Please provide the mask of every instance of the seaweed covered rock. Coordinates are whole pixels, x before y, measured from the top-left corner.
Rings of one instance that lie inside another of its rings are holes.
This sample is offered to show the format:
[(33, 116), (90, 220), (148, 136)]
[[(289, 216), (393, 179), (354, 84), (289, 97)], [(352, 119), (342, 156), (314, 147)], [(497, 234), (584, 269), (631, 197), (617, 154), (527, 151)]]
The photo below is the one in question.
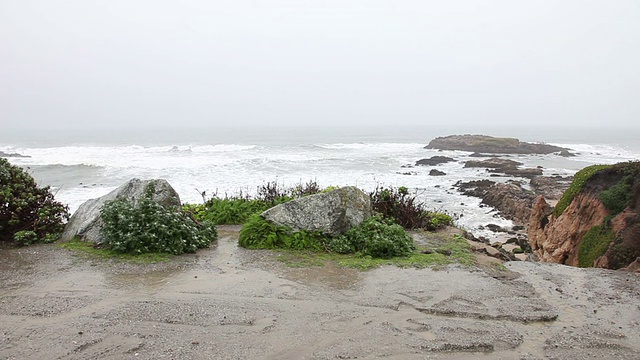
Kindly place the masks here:
[(142, 180), (134, 178), (111, 192), (99, 198), (89, 200), (82, 204), (69, 220), (60, 239), (67, 242), (77, 236), (84, 241), (88, 241), (100, 244), (106, 240), (101, 231), (103, 224), (101, 217), (101, 210), (106, 202), (123, 198), (131, 200), (136, 203), (146, 195), (149, 185), (153, 188), (151, 199), (161, 205), (167, 207), (175, 207), (177, 212), (180, 210), (181, 202), (178, 194), (167, 181), (162, 179), (146, 180)]
[(312, 195), (293, 200), (276, 206), (261, 213), (262, 217), (275, 224), (288, 227), (295, 231), (303, 230), (310, 231), (319, 231), (330, 236), (337, 236), (345, 233), (350, 229), (359, 225), (372, 215), (370, 196), (356, 187), (344, 187), (329, 192)]

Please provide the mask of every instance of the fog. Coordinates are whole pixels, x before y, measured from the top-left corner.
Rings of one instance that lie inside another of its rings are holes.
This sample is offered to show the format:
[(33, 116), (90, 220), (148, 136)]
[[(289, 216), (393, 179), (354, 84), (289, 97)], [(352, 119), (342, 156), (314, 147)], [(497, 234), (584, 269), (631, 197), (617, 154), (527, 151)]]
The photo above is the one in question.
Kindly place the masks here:
[(287, 0), (97, 1), (7, 1), (0, 1), (0, 123), (4, 129), (35, 128), (277, 126), (354, 126), (390, 124), (394, 126), (437, 125), (442, 123), (544, 126), (637, 126), (640, 115), (640, 2), (636, 0), (596, 1), (575, 0), (551, 1), (402, 1)]

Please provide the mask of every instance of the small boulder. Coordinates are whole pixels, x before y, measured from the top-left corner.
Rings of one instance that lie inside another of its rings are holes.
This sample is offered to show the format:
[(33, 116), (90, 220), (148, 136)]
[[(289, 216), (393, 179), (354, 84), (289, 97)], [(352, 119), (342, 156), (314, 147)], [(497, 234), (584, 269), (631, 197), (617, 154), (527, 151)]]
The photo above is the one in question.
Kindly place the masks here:
[(312, 195), (293, 200), (276, 206), (263, 212), (261, 216), (267, 220), (278, 225), (287, 226), (296, 231), (304, 230), (313, 231), (320, 231), (330, 236), (335, 236), (343, 234), (350, 229), (359, 225), (370, 217), (372, 213), (370, 196), (356, 187), (344, 187), (329, 192)]
[(131, 199), (135, 203), (145, 196), (149, 185), (153, 186), (152, 199), (163, 206), (170, 207), (180, 208), (181, 202), (178, 194), (166, 180), (160, 179), (148, 180), (132, 179), (111, 192), (99, 198), (86, 200), (71, 217), (65, 228), (61, 237), (61, 241), (67, 241), (77, 237), (84, 241), (87, 241), (99, 244), (104, 242), (105, 239), (101, 232), (103, 222), (100, 215), (101, 209), (106, 202), (123, 198)]
[(446, 175), (446, 173), (442, 171), (436, 169), (432, 169), (429, 173), (430, 176), (442, 176)]
[(441, 164), (456, 161), (453, 158), (444, 156), (432, 156), (431, 158), (425, 159), (421, 159), (416, 162), (416, 166), (418, 165), (422, 165), (433, 166)]

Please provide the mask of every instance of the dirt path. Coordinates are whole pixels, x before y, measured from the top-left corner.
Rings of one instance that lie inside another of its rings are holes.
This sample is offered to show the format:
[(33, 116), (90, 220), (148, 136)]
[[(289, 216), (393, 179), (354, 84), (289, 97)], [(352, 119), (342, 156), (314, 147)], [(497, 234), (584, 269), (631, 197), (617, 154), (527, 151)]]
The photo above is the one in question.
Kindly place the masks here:
[(367, 272), (328, 266), (321, 268), (287, 269), (271, 252), (246, 250), (236, 247), (237, 227), (221, 227), (219, 245), (191, 256), (182, 256), (161, 265), (139, 265), (104, 262), (83, 257), (51, 245), (19, 249), (0, 249), (0, 359), (378, 359), (640, 359), (640, 275), (626, 273), (521, 262), (507, 263), (509, 271), (488, 273), (476, 268), (450, 267), (439, 271), (387, 267)]

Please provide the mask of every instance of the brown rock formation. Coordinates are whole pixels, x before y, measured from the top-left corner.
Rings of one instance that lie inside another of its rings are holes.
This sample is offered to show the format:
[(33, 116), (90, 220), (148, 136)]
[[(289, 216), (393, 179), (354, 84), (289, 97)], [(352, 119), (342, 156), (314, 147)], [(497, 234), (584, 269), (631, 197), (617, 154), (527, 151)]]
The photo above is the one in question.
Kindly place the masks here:
[[(541, 261), (559, 263), (574, 266), (580, 265), (616, 269), (628, 267), (632, 271), (636, 270), (634, 263), (640, 263), (640, 200), (640, 162), (618, 164), (595, 173), (591, 178), (584, 180), (584, 185), (562, 213), (558, 216), (552, 213), (552, 209), (542, 197), (536, 199), (531, 215), (528, 236), (534, 252)], [(610, 243), (604, 235), (596, 235), (595, 240), (604, 242), (603, 252), (595, 252), (594, 264), (584, 264), (584, 259), (591, 259), (586, 257), (580, 262), (581, 250), (585, 253), (592, 251), (594, 244), (585, 245), (585, 235), (596, 226), (604, 227), (615, 237)], [(623, 183), (630, 186), (623, 192), (611, 198), (611, 190)], [(612, 214), (612, 204), (616, 206), (621, 204), (625, 209), (621, 212)], [(607, 203), (603, 203), (607, 198), (601, 195), (609, 191)]]
[(459, 183), (455, 185), (466, 195), (482, 198), (482, 203), (496, 208), (504, 217), (513, 221), (517, 224), (524, 225), (528, 225), (531, 217), (534, 202), (537, 196), (541, 195), (548, 200), (556, 200), (568, 186), (569, 182), (567, 178), (557, 177), (536, 177), (529, 182), (533, 191), (523, 188), (519, 182), (499, 183), (488, 180), (472, 181), (464, 183)]
[(578, 246), (583, 236), (594, 226), (601, 224), (609, 213), (598, 197), (591, 194), (582, 194), (577, 196), (561, 216), (557, 218), (551, 214), (551, 209), (542, 196), (538, 197), (534, 204), (529, 226), (528, 235), (533, 251), (541, 261), (559, 263), (574, 266), (578, 266)]

